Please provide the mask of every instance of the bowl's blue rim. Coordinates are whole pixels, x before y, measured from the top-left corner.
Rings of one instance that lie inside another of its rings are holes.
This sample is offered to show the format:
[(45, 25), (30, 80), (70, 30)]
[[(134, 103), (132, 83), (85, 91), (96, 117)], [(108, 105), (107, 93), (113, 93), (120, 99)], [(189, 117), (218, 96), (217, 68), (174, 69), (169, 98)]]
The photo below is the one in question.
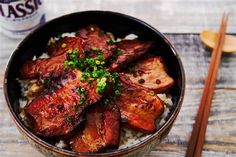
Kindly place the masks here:
[[(94, 10), (91, 10), (87, 11), (77, 12), (61, 16), (49, 21), (32, 32), (21, 42), (11, 55), (6, 67), (4, 78), (3, 86), (5, 99), (7, 103), (7, 107), (10, 114), (15, 123), (18, 127), (23, 132), (32, 140), (42, 146), (58, 153), (60, 153), (64, 155), (74, 156), (78, 155), (87, 156), (105, 156), (122, 155), (132, 151), (136, 150), (153, 141), (162, 133), (164, 132), (166, 128), (174, 122), (179, 112), (182, 105), (185, 92), (185, 74), (182, 62), (181, 61), (176, 49), (175, 48), (170, 42), (165, 35), (164, 35), (157, 30), (155, 28), (143, 21), (131, 16), (116, 12), (108, 11)], [(59, 20), (61, 18), (69, 16), (76, 14), (81, 14), (81, 13), (85, 14), (88, 13), (92, 13), (97, 14), (95, 13), (106, 14), (112, 14), (118, 16), (124, 17), (142, 24), (143, 25), (144, 25), (156, 33), (170, 46), (172, 51), (176, 57), (178, 61), (181, 71), (181, 78), (182, 76), (181, 85), (181, 91), (179, 100), (174, 111), (167, 121), (163, 124), (161, 128), (158, 130), (152, 135), (139, 143), (133, 145), (127, 148), (122, 149), (104, 153), (83, 153), (75, 152), (59, 148), (44, 141), (35, 135), (29, 130), (27, 129), (21, 121), (18, 116), (14, 111), (8, 97), (7, 81), (9, 70), (9, 66), (12, 62), (12, 60), (16, 54), (18, 47), (19, 47), (25, 43), (30, 37), (42, 27), (45, 27), (43, 26), (51, 23), (51, 22)]]

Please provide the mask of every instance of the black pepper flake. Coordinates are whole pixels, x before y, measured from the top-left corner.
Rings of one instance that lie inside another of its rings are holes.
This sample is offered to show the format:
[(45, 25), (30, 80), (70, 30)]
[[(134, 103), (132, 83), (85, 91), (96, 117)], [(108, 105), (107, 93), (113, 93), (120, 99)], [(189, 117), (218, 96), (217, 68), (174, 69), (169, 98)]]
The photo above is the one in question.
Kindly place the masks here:
[(145, 106), (141, 105), (141, 109), (144, 109), (144, 107)]
[(54, 104), (52, 103), (48, 105), (50, 106), (48, 107), (53, 108), (54, 106)]
[(146, 81), (145, 80), (141, 78), (141, 79), (138, 80), (139, 83), (142, 84)]
[(138, 69), (138, 74), (141, 76), (144, 72), (145, 71), (139, 70)]
[(159, 59), (160, 63), (163, 63), (163, 59), (161, 58)]
[(62, 104), (58, 104), (57, 107), (57, 108), (60, 112), (63, 108), (63, 105)]
[(156, 84), (160, 84), (162, 82), (158, 79), (156, 79)]
[(133, 76), (136, 77), (138, 76), (137, 73), (134, 73)]

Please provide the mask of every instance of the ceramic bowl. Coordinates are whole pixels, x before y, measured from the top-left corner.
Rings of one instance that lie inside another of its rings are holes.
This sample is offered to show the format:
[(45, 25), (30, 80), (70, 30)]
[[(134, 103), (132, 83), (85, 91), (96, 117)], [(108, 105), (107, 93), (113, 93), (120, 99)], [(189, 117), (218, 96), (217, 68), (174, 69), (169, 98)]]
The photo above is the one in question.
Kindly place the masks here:
[[(151, 151), (169, 132), (180, 110), (183, 100), (185, 88), (185, 76), (183, 66), (176, 50), (164, 35), (148, 24), (140, 20), (130, 16), (118, 13), (107, 11), (86, 11), (84, 12), (80, 12), (74, 13), (60, 17), (48, 22), (31, 33), (23, 40), (12, 54), (9, 60), (6, 70), (4, 80), (4, 91), (7, 107), (11, 116), (19, 131), (31, 145), (44, 155), (48, 157), (82, 156), (102, 156), (106, 157), (111, 156), (141, 156)], [(39, 56), (46, 51), (46, 46), (50, 37), (58, 35), (60, 33), (76, 31), (78, 28), (86, 26), (90, 24), (97, 24), (104, 30), (113, 33), (115, 37), (119, 37), (121, 38), (128, 34), (135, 34), (141, 39), (155, 41), (155, 47), (153, 51), (153, 55), (162, 56), (171, 76), (175, 79), (175, 85), (171, 88), (170, 92), (174, 99), (174, 107), (166, 119), (166, 121), (156, 132), (146, 139), (139, 143), (124, 149), (103, 153), (79, 153), (59, 148), (51, 144), (46, 140), (41, 139), (34, 134), (23, 124), (18, 115), (19, 113), (20, 86), (16, 80), (19, 74), (19, 68), (25, 61), (30, 60), (35, 56)]]

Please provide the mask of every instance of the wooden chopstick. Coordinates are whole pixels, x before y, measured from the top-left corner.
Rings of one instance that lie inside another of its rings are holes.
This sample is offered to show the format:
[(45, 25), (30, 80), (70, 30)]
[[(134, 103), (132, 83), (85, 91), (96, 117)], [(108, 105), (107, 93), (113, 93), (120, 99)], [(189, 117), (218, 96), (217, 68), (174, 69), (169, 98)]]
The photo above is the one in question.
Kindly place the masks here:
[(205, 134), (207, 126), (210, 109), (211, 105), (212, 97), (213, 97), (217, 74), (221, 59), (222, 51), (223, 46), (224, 42), (226, 27), (227, 27), (228, 15), (223, 14), (222, 20), (221, 21), (221, 25), (218, 33), (217, 40), (216, 44), (213, 50), (211, 59), (209, 67), (208, 74), (206, 78), (205, 85), (201, 99), (200, 105), (199, 108), (197, 115), (196, 121), (194, 125), (192, 133), (187, 151), (186, 156), (187, 157), (200, 157), (201, 155), (202, 150), (204, 142)]
[(216, 51), (217, 56), (216, 57), (215, 62), (215, 66), (213, 66), (214, 69), (212, 74), (211, 77), (210, 85), (209, 90), (210, 91), (207, 96), (206, 103), (207, 105), (205, 106), (204, 113), (202, 119), (201, 126), (202, 126), (199, 133), (199, 136), (196, 149), (195, 152), (195, 156), (201, 156), (201, 154), (204, 142), (205, 134), (207, 126), (209, 114), (210, 113), (210, 109), (215, 87), (217, 74), (220, 64), (221, 61), (222, 51), (224, 43), (225, 34), (227, 25), (228, 17), (228, 15), (226, 15), (223, 22), (223, 26), (221, 34), (221, 37), (218, 49), (218, 51)]

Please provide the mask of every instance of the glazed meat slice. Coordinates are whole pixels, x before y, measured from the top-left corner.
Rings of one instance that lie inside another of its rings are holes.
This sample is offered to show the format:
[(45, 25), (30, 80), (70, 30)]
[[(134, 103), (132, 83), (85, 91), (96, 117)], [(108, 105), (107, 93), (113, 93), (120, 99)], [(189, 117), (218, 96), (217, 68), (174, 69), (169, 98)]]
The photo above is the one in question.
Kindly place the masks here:
[(56, 77), (60, 76), (65, 69), (64, 64), (65, 59), (66, 61), (66, 55), (59, 55), (61, 56), (57, 56), (50, 58), (48, 58), (38, 59), (34, 61), (28, 61), (24, 63), (20, 70), (20, 78), (24, 79), (28, 79), (41, 78), (52, 77)]
[(50, 43), (47, 49), (48, 50), (48, 54), (51, 56), (56, 56), (61, 55), (66, 53), (70, 50), (79, 49), (77, 50), (81, 53), (85, 53), (83, 52), (84, 44), (85, 44), (83, 39), (79, 37), (65, 37), (63, 38), (62, 38), (58, 41), (54, 42), (56, 43)]
[(119, 146), (120, 132), (120, 112), (118, 107), (113, 103), (106, 105), (100, 103), (91, 107), (91, 108), (86, 114), (86, 122), (84, 130), (70, 140), (70, 144), (73, 151), (80, 152), (99, 152), (107, 148), (116, 148)]
[(96, 89), (96, 81), (92, 82), (93, 83), (81, 82), (80, 79), (82, 74), (83, 73), (77, 70), (73, 70), (73, 71), (69, 73), (64, 76), (56, 83), (55, 83), (53, 87), (46, 92), (32, 100), (26, 107), (26, 112), (29, 116), (33, 118), (34, 123), (33, 128), (33, 132), (38, 135), (46, 137), (56, 137), (60, 136), (62, 137), (66, 135), (72, 131), (80, 122), (80, 118), (83, 111), (87, 106), (96, 102), (101, 99), (101, 95), (97, 94)]
[(125, 124), (129, 127), (135, 130), (140, 131), (144, 133), (152, 133), (156, 131), (156, 119), (161, 116), (164, 110), (164, 104), (153, 92), (134, 88), (130, 86), (123, 84), (123, 88), (120, 96), (116, 99), (115, 103), (116, 103), (120, 110), (122, 119)]
[(167, 74), (165, 66), (161, 57), (154, 57), (150, 58), (147, 58), (137, 62), (134, 66), (130, 68), (128, 72), (124, 72), (120, 73), (120, 77), (122, 81), (128, 84), (137, 88), (149, 89), (154, 91), (157, 92), (162, 92), (168, 89), (174, 84), (174, 80)]
[(108, 69), (108, 71), (117, 71), (121, 69), (122, 67), (126, 66), (126, 64), (133, 61), (138, 58), (142, 55), (148, 52), (151, 48), (153, 44), (153, 43), (148, 41), (132, 40), (124, 40), (118, 43), (117, 44), (117, 52), (116, 56), (117, 56), (112, 62)]
[(77, 33), (77, 35), (85, 40), (85, 51), (86, 51), (88, 56), (91, 57), (95, 57), (99, 54), (101, 54), (104, 58), (105, 61), (109, 59), (113, 54), (113, 52), (116, 48), (116, 45), (111, 42), (112, 41), (112, 37), (111, 34), (107, 33), (106, 33), (102, 30), (96, 25), (91, 25), (87, 27), (79, 30)]
[[(64, 37), (63, 42), (59, 42), (60, 44), (57, 44), (57, 45), (54, 51), (52, 51), (52, 57), (48, 58), (38, 59), (30, 61), (25, 62), (21, 68), (20, 71), (20, 78), (25, 79), (43, 78), (48, 77), (59, 77), (65, 69), (64, 62), (67, 58), (67, 52), (70, 50), (78, 49), (78, 58), (86, 57), (85, 56), (85, 54), (83, 50), (84, 45), (82, 40), (78, 38), (65, 38)], [(67, 46), (66, 47), (62, 47), (61, 48), (61, 43), (68, 43), (66, 44)]]

